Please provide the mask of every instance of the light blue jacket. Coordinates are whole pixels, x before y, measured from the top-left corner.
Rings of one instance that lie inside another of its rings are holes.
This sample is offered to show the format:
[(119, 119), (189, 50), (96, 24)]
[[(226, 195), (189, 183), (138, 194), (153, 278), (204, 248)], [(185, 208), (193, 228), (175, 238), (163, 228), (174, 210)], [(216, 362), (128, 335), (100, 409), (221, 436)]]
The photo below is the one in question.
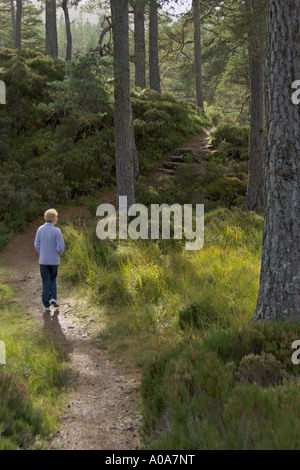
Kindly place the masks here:
[(46, 265), (60, 265), (60, 256), (63, 254), (65, 246), (63, 238), (60, 229), (54, 226), (52, 223), (47, 222), (38, 228), (35, 239), (34, 245), (39, 254), (39, 264)]

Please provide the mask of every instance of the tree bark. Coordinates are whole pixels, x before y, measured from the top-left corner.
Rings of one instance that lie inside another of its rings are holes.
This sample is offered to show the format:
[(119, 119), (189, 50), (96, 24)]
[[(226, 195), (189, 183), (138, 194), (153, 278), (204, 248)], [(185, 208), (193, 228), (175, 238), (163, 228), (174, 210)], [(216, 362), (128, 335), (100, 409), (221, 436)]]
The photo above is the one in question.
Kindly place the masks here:
[(201, 33), (201, 28), (200, 13), (199, 0), (193, 0), (192, 6), (193, 10), (194, 32), (194, 51), (195, 73), (196, 95), (196, 104), (200, 109), (204, 110), (203, 95), (202, 65), (202, 56)]
[(13, 33), (14, 43), (16, 40), (16, 22), (15, 13), (14, 0), (11, 0), (11, 11), (12, 21)]
[(49, 55), (55, 58), (59, 57), (58, 56), (57, 30), (56, 11), (56, 0), (46, 0), (46, 44), (45, 51), (46, 55)]
[(265, 139), (264, 128), (265, 124), (264, 89), (265, 51), (264, 45), (265, 41), (264, 33), (265, 29), (265, 25), (262, 16), (266, 13), (261, 9), (263, 1), (259, 0), (253, 3), (253, 0), (247, 0), (246, 5), (247, 11), (251, 16), (258, 8), (262, 11), (260, 17), (251, 18), (249, 23), (248, 40), (250, 80), (250, 110), (251, 116), (249, 142), (249, 180), (245, 202), (245, 207), (249, 210), (254, 210), (255, 208), (264, 206), (264, 147)]
[(16, 15), (15, 34), (15, 45), (16, 49), (21, 50), (22, 36), (22, 9), (23, 5), (22, 4), (22, 0), (18, 0), (16, 1), (17, 7)]
[(63, 0), (61, 5), (64, 13), (66, 30), (67, 43), (66, 54), (66, 61), (71, 61), (72, 59), (72, 39), (71, 26), (68, 7), (67, 0)]
[(300, 321), (300, 165), (299, 160), (300, 138), (300, 106), (292, 104), (291, 95), (291, 86), (294, 81), (300, 79), (300, 0), (269, 0), (268, 23), (268, 117), (269, 129), (267, 142), (266, 163), (266, 191), (265, 218), (262, 253), (262, 261), (260, 283), (256, 312), (252, 320), (274, 320), (283, 321), (289, 319)]
[(117, 189), (117, 207), (120, 196), (127, 196), (127, 201), (128, 207), (135, 203), (134, 173), (133, 168), (133, 157), (132, 153), (133, 143), (132, 141), (133, 137), (131, 123), (130, 82), (129, 57), (129, 39), (128, 8), (128, 0), (111, 0), (111, 8), (113, 27), (114, 55), (114, 99), (115, 97), (114, 112), (115, 146), (116, 169)]
[(158, 45), (158, 6), (156, 0), (150, 0), (149, 30), (149, 67), (150, 89), (155, 90), (161, 93), (160, 72), (159, 68)]
[(130, 123), (130, 134), (131, 132), (130, 148), (132, 157), (133, 165), (133, 171), (134, 181), (138, 180), (140, 174), (139, 167), (138, 157), (135, 140), (134, 129), (134, 124), (132, 112), (132, 108), (131, 110)]
[(135, 51), (135, 86), (142, 88), (146, 88), (146, 66), (145, 59), (146, 61), (145, 42), (145, 28), (144, 19), (145, 7), (144, 0), (136, 0), (134, 7), (134, 29)]

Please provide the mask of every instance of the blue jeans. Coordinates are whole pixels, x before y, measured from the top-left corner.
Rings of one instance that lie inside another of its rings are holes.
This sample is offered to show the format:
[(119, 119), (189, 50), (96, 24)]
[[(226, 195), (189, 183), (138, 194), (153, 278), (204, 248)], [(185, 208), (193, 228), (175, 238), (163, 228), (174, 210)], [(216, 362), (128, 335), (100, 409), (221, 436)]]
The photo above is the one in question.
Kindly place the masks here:
[(57, 298), (57, 288), (56, 281), (58, 269), (58, 265), (40, 265), (40, 270), (42, 281), (43, 287), (42, 296), (42, 300), (45, 308), (50, 308), (50, 300), (54, 299), (55, 301)]

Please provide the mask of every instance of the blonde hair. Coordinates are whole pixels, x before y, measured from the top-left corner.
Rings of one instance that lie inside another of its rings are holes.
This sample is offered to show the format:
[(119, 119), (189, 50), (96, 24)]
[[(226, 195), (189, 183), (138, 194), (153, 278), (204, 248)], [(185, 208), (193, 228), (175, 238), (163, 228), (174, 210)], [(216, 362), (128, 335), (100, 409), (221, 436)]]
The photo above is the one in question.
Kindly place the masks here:
[(44, 218), (46, 222), (50, 222), (50, 223), (54, 220), (55, 216), (58, 216), (58, 214), (56, 210), (54, 209), (51, 209), (47, 210), (44, 214)]

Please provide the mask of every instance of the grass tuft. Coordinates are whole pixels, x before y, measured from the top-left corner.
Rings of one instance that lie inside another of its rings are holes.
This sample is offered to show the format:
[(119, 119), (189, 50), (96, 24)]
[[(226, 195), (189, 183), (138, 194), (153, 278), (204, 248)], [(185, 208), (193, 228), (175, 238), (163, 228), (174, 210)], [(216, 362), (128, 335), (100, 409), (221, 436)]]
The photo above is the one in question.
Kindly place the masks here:
[(0, 340), (5, 342), (6, 356), (6, 365), (0, 365), (0, 450), (16, 449), (27, 449), (43, 447), (48, 437), (57, 427), (57, 406), (62, 402), (63, 394), (70, 378), (69, 370), (66, 364), (66, 357), (40, 329), (28, 315), (24, 315), (24, 309), (15, 301), (16, 295), (7, 275), (3, 270), (0, 275)]

